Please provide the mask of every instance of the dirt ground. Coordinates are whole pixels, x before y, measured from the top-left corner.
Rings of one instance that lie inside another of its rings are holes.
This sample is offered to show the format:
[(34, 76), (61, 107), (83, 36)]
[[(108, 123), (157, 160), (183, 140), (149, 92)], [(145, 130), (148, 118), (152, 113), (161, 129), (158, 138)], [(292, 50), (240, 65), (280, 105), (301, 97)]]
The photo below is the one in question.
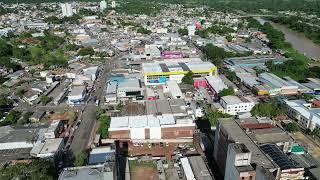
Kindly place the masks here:
[(155, 169), (151, 167), (150, 167), (138, 166), (140, 167), (136, 167), (132, 172), (131, 170), (131, 179), (134, 180), (158, 180), (158, 175), (156, 169)]
[(176, 145), (174, 144), (170, 144), (169, 146), (165, 146), (165, 145), (162, 147), (159, 145), (158, 144), (150, 148), (149, 148), (146, 143), (143, 147), (139, 146), (140, 147), (130, 146), (128, 150), (130, 156), (131, 155), (135, 156), (151, 154), (153, 156), (164, 156), (168, 159), (171, 159), (171, 156), (176, 148)]
[(301, 132), (297, 132), (294, 134), (292, 134), (295, 140), (302, 146), (306, 149), (307, 149), (310, 154), (315, 158), (318, 160), (320, 160), (320, 147), (316, 144), (303, 134)]

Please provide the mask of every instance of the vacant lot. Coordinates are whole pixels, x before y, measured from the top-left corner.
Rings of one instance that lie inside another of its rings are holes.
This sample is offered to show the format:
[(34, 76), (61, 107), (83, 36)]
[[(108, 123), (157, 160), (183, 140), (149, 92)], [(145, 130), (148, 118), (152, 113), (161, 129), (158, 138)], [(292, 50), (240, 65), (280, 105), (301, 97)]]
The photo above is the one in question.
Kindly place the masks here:
[(150, 162), (139, 162), (136, 160), (131, 160), (133, 161), (129, 161), (129, 165), (131, 178), (133, 180), (158, 180), (158, 176), (156, 168), (156, 163), (152, 161)]
[(300, 132), (295, 132), (297, 133), (293, 134), (294, 139), (301, 145), (306, 149), (307, 149), (310, 154), (315, 158), (318, 160), (320, 160), (320, 147), (316, 144), (303, 134)]

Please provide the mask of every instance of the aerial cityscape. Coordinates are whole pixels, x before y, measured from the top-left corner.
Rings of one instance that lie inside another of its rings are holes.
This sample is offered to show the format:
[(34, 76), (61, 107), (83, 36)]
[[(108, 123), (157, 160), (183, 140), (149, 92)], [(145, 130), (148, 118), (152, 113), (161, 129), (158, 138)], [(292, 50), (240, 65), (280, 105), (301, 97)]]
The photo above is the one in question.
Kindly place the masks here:
[(320, 0), (158, 0), (90, 0), (76, 1), (54, 0), (0, 0), (0, 180), (299, 180), (320, 180)]

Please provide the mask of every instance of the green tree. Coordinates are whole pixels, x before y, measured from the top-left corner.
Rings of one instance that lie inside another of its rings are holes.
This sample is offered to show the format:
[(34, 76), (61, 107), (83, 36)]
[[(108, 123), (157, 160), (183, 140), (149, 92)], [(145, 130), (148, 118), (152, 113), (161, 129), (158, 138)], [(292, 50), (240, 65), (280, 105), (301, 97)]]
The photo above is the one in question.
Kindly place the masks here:
[(218, 120), (218, 119), (223, 118), (229, 118), (233, 116), (228, 114), (227, 114), (214, 110), (212, 110), (212, 108), (208, 106), (207, 105), (205, 112), (205, 116), (199, 119), (201, 120), (205, 120), (210, 122), (211, 126), (215, 126)]
[(231, 35), (227, 35), (226, 38), (228, 42), (232, 42), (233, 37)]
[(289, 124), (285, 124), (285, 128), (288, 132), (293, 133), (298, 131), (299, 129), (296, 123), (287, 123)]
[(45, 105), (46, 104), (50, 102), (51, 100), (51, 98), (47, 96), (44, 95), (40, 97), (40, 102)]
[(188, 35), (188, 30), (185, 28), (182, 28), (178, 29), (178, 31), (179, 35), (183, 36)]
[(316, 97), (312, 94), (303, 94), (303, 98), (307, 101), (310, 101)]
[(219, 96), (221, 97), (231, 95), (235, 95), (234, 89), (231, 87), (227, 87), (229, 88), (226, 88), (219, 92)]
[(52, 167), (51, 162), (40, 159), (36, 159), (26, 163), (21, 163), (11, 164), (6, 166), (2, 166), (0, 170), (0, 179), (19, 179), (23, 180), (32, 179), (40, 179), (53, 180), (57, 178), (54, 169), (54, 167)]
[(87, 153), (83, 152), (81, 152), (77, 154), (75, 158), (75, 160), (73, 164), (75, 167), (82, 166), (84, 166), (87, 162), (88, 157)]
[(78, 55), (83, 56), (90, 55), (90, 56), (94, 55), (94, 51), (92, 47), (84, 47), (86, 48), (81, 48), (78, 53)]
[(12, 46), (8, 44), (5, 40), (1, 39), (0, 40), (0, 55), (1, 57), (6, 56), (11, 56), (12, 54)]
[(8, 97), (4, 95), (0, 95), (0, 107), (2, 107), (2, 108), (10, 105), (12, 102)]
[(190, 70), (187, 74), (186, 73), (182, 79), (182, 83), (187, 84), (193, 85), (194, 82), (193, 77), (193, 72), (191, 71)]
[(253, 116), (268, 117), (275, 117), (277, 116), (285, 113), (285, 108), (279, 103), (274, 99), (270, 99), (272, 100), (269, 102), (261, 102), (255, 105), (251, 111), (251, 113)]
[(11, 110), (4, 120), (4, 121), (1, 122), (1, 125), (15, 125), (20, 118), (21, 116), (21, 112), (15, 110)]
[(149, 30), (142, 27), (140, 27), (137, 29), (137, 33), (146, 34), (150, 34), (153, 33)]

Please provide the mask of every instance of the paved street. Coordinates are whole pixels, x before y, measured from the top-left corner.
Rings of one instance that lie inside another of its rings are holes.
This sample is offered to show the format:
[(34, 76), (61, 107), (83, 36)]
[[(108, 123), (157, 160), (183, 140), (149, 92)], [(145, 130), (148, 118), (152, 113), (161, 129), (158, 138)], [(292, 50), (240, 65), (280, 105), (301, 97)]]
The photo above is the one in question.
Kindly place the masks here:
[(87, 105), (84, 105), (83, 110), (84, 111), (80, 111), (77, 122), (81, 119), (81, 122), (79, 126), (74, 132), (71, 138), (72, 140), (70, 148), (74, 155), (89, 148), (88, 146), (91, 144), (90, 140), (93, 140), (93, 137), (91, 137), (96, 121), (96, 108), (94, 100), (93, 96), (94, 97), (96, 97), (102, 102), (104, 98), (104, 93), (105, 84), (106, 80), (110, 74), (111, 70), (116, 66), (115, 64), (119, 59), (118, 55), (111, 59), (113, 60), (111, 60), (107, 62), (95, 83), (93, 89), (96, 89), (95, 90), (88, 98), (88, 100)]

